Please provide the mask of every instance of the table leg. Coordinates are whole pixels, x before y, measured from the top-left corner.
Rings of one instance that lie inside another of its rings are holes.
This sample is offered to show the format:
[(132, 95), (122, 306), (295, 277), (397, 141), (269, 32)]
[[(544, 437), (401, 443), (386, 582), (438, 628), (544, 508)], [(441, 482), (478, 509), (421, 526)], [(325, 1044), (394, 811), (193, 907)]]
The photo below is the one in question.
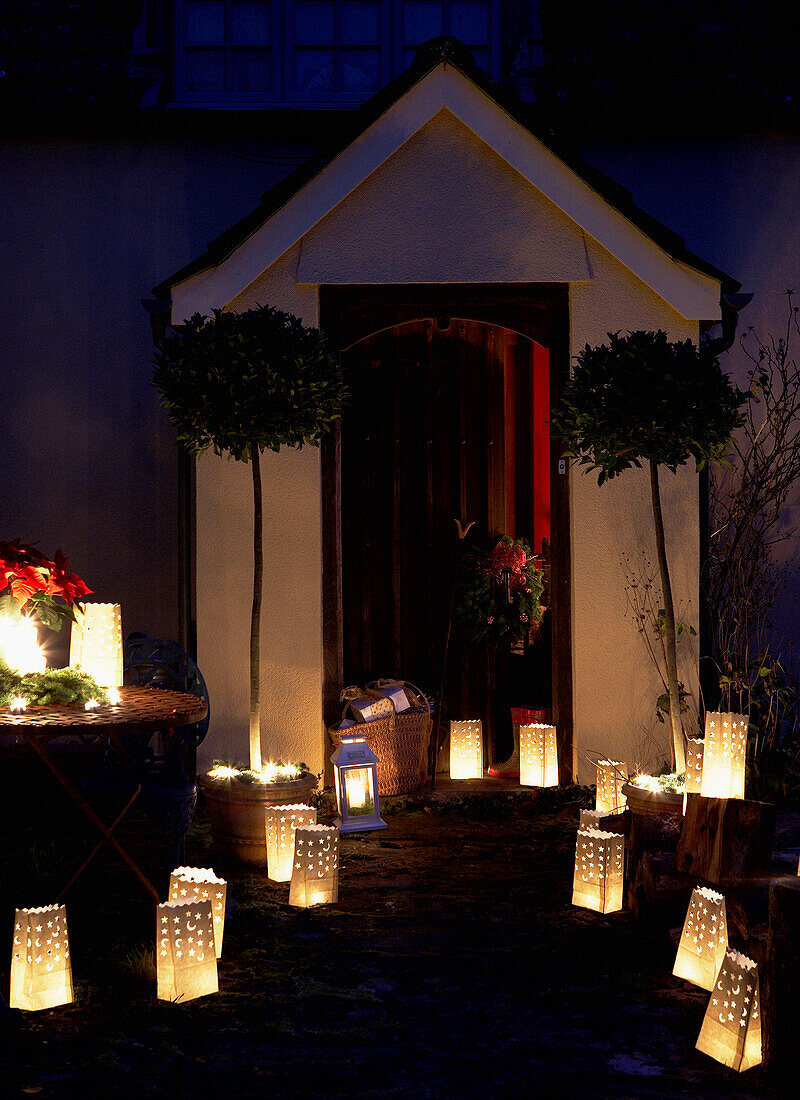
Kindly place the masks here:
[[(131, 871), (145, 888), (158, 905), (160, 901), (158, 893), (132, 858), (113, 835), (111, 831), (102, 821), (70, 780), (59, 768), (39, 740), (20, 727), (18, 732), (29, 744), (71, 797), (75, 803), (114, 849)], [(98, 845), (71, 880), (67, 888), (72, 884), (94, 855), (101, 845)], [(139, 792), (138, 789), (122, 813), (113, 823), (112, 828), (117, 825)]]

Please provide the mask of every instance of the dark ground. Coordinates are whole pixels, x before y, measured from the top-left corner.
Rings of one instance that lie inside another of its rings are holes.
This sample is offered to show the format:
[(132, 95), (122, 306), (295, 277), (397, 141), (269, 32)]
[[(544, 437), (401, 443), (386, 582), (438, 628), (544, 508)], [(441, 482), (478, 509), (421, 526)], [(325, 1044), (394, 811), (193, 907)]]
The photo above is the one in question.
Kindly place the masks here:
[[(570, 906), (577, 809), (578, 790), (562, 795), (461, 799), (428, 807), (403, 804), (387, 808), (388, 831), (343, 839), (339, 904), (310, 910), (288, 908), (288, 885), (271, 884), (264, 873), (235, 870), (215, 859), (202, 809), (188, 838), (187, 861), (228, 875), (230, 904), (218, 994), (182, 1005), (156, 1002), (153, 958), (154, 914), (138, 882), (104, 854), (67, 897), (76, 1004), (23, 1017), (19, 1036), (6, 1041), (0, 1065), (0, 1096), (335, 1097), (776, 1097), (760, 1068), (738, 1076), (694, 1050), (708, 995), (671, 976), (674, 949), (665, 927), (641, 927), (625, 912), (602, 917)], [(0, 781), (0, 819), (5, 837), (0, 865), (0, 987), (6, 993), (14, 907), (50, 903), (90, 838), (50, 778), (31, 762), (24, 769), (7, 767)], [(136, 815), (122, 834), (164, 888), (163, 847), (148, 820)]]

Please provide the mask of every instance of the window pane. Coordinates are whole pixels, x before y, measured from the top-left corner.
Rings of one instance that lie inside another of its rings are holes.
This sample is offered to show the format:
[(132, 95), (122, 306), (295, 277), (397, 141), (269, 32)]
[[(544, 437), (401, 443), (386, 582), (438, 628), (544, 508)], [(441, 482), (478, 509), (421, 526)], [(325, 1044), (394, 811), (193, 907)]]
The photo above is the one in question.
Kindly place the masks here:
[(404, 40), (409, 45), (419, 45), (431, 38), (442, 35), (444, 31), (441, 0), (405, 0), (403, 16)]
[(187, 0), (186, 8), (187, 30), (187, 41), (194, 43), (213, 43), (218, 44), (224, 42), (225, 34), (225, 9), (224, 0)]
[(346, 92), (362, 92), (371, 93), (377, 91), (379, 84), (380, 50), (341, 50), (342, 90)]
[(490, 37), (489, 28), (489, 13), (487, 0), (452, 0), (450, 12), (451, 17), (449, 33), (465, 43), (487, 43)]
[(231, 7), (231, 41), (235, 43), (242, 43), (262, 45), (272, 42), (271, 13), (271, 4), (266, 0), (233, 0)]
[(295, 6), (295, 41), (299, 44), (321, 44), (334, 43), (334, 7), (333, 0), (298, 0)]
[(225, 53), (221, 50), (191, 50), (186, 52), (186, 79), (187, 91), (195, 93), (206, 92), (215, 92), (224, 93), (225, 87)]
[(325, 93), (335, 90), (334, 61), (334, 55), (332, 50), (297, 50), (295, 54), (295, 70), (294, 87), (297, 92), (312, 95)]
[(273, 87), (272, 66), (272, 55), (270, 50), (236, 50), (231, 53), (231, 66), (232, 88), (233, 92), (248, 93), (256, 93), (271, 92)]
[(371, 44), (377, 45), (380, 41), (380, 7), (377, 0), (343, 0), (340, 7), (341, 29), (341, 44), (346, 45)]

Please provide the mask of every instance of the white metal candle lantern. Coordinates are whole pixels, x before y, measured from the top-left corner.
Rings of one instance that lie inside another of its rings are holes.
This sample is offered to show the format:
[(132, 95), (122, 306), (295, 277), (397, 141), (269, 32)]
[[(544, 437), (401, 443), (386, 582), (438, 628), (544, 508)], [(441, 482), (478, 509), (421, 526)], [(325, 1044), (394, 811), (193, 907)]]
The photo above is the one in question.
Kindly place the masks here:
[(74, 998), (68, 935), (65, 909), (63, 905), (54, 904), (46, 907), (16, 910), (11, 964), (10, 1007), (28, 1010), (42, 1010), (72, 1003)]
[(686, 755), (685, 793), (701, 793), (703, 770), (704, 748), (704, 740), (699, 738), (694, 739), (688, 738), (686, 744), (687, 748)]
[(716, 798), (744, 798), (746, 747), (748, 724), (748, 716), (732, 713), (706, 712), (701, 794), (705, 797)]
[(218, 991), (218, 976), (211, 903), (209, 899), (192, 898), (185, 900), (171, 900), (157, 907), (157, 998), (168, 1001), (186, 1001), (210, 994)]
[(735, 950), (727, 950), (706, 1011), (696, 1048), (735, 1071), (740, 1072), (761, 1064), (762, 1052), (758, 972), (756, 963)]
[(459, 780), (483, 778), (483, 753), (482, 720), (476, 720), (452, 720), (450, 724), (450, 778)]
[(713, 989), (723, 962), (728, 942), (725, 900), (723, 895), (704, 887), (696, 887), (693, 892), (681, 936), (673, 970), (673, 974), (709, 991)]
[(294, 840), (296, 828), (300, 825), (316, 825), (317, 815), (316, 809), (304, 804), (284, 804), (266, 807), (265, 815), (266, 827), (266, 842), (268, 877), (275, 882), (285, 882), (291, 880), (294, 858)]
[(86, 603), (81, 610), (76, 604), (74, 608), (76, 619), (72, 626), (70, 650), (70, 667), (77, 667), (92, 676), (99, 685), (106, 687), (120, 687), (123, 683), (123, 652), (120, 604)]
[(338, 866), (339, 830), (336, 826), (313, 825), (299, 825), (295, 831), (294, 862), (288, 904), (299, 907), (310, 907), (316, 905), (336, 902), (338, 898)]
[(519, 725), (520, 765), (520, 785), (525, 786), (548, 787), (557, 786), (559, 781), (556, 730), (554, 726), (537, 723)]
[(577, 837), (572, 904), (603, 913), (617, 912), (623, 906), (624, 836), (592, 828), (579, 828)]
[(217, 958), (221, 958), (225, 921), (227, 886), (226, 880), (217, 877), (211, 868), (178, 867), (170, 873), (169, 901), (181, 901), (193, 898), (206, 899), (211, 903), (213, 920), (215, 953)]
[(339, 817), (335, 823), (342, 833), (380, 830), (387, 827), (380, 814), (377, 774), (378, 758), (369, 747), (364, 737), (357, 736), (343, 738), (331, 758), (334, 768), (335, 788)]
[(622, 787), (627, 781), (627, 770), (624, 761), (601, 760), (597, 761), (596, 794), (596, 810), (611, 813), (622, 810), (627, 804), (626, 796), (622, 792)]

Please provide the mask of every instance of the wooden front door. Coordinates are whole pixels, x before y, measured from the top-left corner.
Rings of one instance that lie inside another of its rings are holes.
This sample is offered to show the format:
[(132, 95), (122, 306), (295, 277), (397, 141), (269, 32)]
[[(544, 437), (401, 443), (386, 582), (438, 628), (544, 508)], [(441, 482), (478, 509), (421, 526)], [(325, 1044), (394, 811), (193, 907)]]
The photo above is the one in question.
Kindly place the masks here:
[[(522, 335), (496, 325), (468, 319), (418, 320), (396, 325), (357, 341), (342, 357), (351, 396), (341, 434), (342, 592), (344, 683), (361, 683), (383, 676), (402, 676), (433, 696), (438, 687), (456, 549), (455, 518), (476, 523), (473, 533), (481, 543), (505, 533), (526, 538), (538, 552), (550, 534), (549, 366), (547, 350)], [(498, 734), (501, 760), (510, 743), (509, 703), (549, 706), (551, 693), (549, 659), (539, 662), (540, 681), (513, 688), (511, 662), (490, 648), (464, 644), (455, 629), (451, 646), (443, 717), (482, 717), (491, 761)]]

